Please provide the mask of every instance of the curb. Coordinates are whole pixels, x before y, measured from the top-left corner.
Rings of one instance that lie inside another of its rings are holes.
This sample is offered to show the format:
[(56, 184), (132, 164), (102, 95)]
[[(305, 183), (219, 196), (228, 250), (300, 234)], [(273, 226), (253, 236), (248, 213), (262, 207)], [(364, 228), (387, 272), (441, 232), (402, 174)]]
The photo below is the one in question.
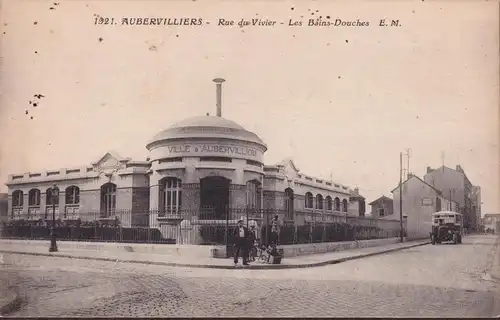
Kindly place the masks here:
[(7, 300), (8, 300), (8, 302), (0, 307), (0, 316), (6, 315), (16, 310), (18, 306), (19, 306), (21, 302), (21, 298), (20, 297), (17, 293), (13, 292), (12, 292)]
[(491, 267), (489, 274), (496, 284), (496, 286), (492, 309), (492, 318), (500, 318), (500, 300), (499, 296), (500, 287), (498, 284), (500, 281), (500, 236), (497, 236), (495, 243), (495, 250)]
[(260, 270), (267, 269), (291, 269), (308, 268), (340, 263), (342, 262), (393, 252), (430, 244), (430, 240), (426, 242), (415, 244), (397, 248), (384, 250), (376, 252), (364, 254), (348, 257), (314, 263), (306, 264), (282, 265), (283, 264), (275, 265), (270, 264), (268, 265), (251, 265), (247, 266), (219, 265), (202, 265), (188, 264), (164, 262), (145, 261), (121, 259), (103, 258), (97, 257), (75, 256), (64, 254), (38, 253), (21, 252), (17, 251), (0, 250), (1, 253), (5, 253), (38, 256), (46, 256), (77, 259), (102, 261), (117, 262), (154, 265), (158, 265), (174, 267), (200, 268), (233, 270), (246, 269)]
[(498, 281), (500, 281), (500, 236), (498, 236), (496, 241), (495, 242), (495, 252), (493, 256), (493, 259), (490, 272), (490, 276), (494, 279)]

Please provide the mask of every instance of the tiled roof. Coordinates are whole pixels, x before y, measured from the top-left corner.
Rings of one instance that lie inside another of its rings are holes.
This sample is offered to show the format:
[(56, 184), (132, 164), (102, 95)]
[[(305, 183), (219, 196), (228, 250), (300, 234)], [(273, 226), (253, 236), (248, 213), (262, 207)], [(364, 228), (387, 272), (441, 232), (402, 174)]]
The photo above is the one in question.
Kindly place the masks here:
[(394, 200), (388, 197), (383, 195), (383, 196), (380, 197), (368, 204), (371, 205), (381, 200), (388, 200), (392, 201)]
[[(413, 178), (415, 178), (424, 184), (428, 186), (435, 191), (438, 195), (442, 195), (442, 192), (434, 187), (428, 183), (426, 182), (422, 179), (415, 175), (411, 175), (411, 177), (410, 177), (401, 184), (405, 184), (408, 181)], [(399, 188), (399, 186), (390, 191), (393, 192)]]

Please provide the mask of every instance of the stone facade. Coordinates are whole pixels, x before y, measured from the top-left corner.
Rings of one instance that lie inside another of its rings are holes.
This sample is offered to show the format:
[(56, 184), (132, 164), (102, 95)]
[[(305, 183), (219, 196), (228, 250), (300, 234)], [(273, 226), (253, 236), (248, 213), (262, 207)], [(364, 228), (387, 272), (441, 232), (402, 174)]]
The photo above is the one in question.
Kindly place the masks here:
[(351, 216), (357, 216), (364, 217), (366, 212), (366, 199), (362, 196), (359, 193), (359, 188), (355, 188), (355, 189), (351, 191), (351, 194), (349, 200), (348, 215)]
[(390, 198), (385, 196), (382, 196), (377, 199), (373, 201), (369, 204), (371, 207), (371, 216), (374, 218), (380, 218), (389, 216), (393, 216), (394, 212), (394, 208), (393, 199)]
[[(232, 225), (240, 218), (247, 217), (261, 224), (276, 214), (286, 223), (298, 225), (308, 223), (345, 221), (349, 209), (358, 204), (353, 203), (350, 189), (344, 185), (302, 174), (290, 159), (274, 165), (264, 166), (263, 157), (268, 148), (259, 137), (231, 121), (218, 117), (205, 116), (187, 119), (156, 135), (147, 145), (149, 156), (146, 161), (133, 161), (110, 152), (92, 165), (79, 168), (64, 168), (59, 170), (11, 175), (7, 184), (9, 188), (9, 217), (16, 219), (44, 219), (52, 209), (51, 189), (55, 184), (59, 190), (59, 200), (56, 204), (56, 216), (61, 219), (74, 219), (91, 220), (118, 217), (122, 226), (145, 225), (160, 229), (164, 237), (183, 238), (182, 242), (200, 242), (198, 231), (198, 226), (208, 223), (223, 223), (227, 218)], [(39, 191), (39, 195), (33, 193), (35, 189)]]
[[(432, 220), (432, 214), (438, 211), (445, 211), (454, 206), (450, 200), (444, 197), (440, 191), (434, 188), (423, 180), (413, 175), (402, 184), (403, 214), (406, 218), (408, 237), (410, 239), (427, 238), (431, 230)], [(393, 191), (395, 213), (393, 219), (399, 219), (400, 215), (400, 189), (398, 185)]]
[(264, 167), (264, 200), (266, 208), (271, 208), (282, 212), (283, 219), (294, 221), (299, 224), (302, 224), (309, 221), (327, 221), (336, 219), (322, 218), (325, 217), (339, 215), (347, 215), (350, 202), (350, 198), (351, 190), (346, 186), (326, 180), (316, 178), (303, 174), (295, 165), (291, 159), (287, 159), (277, 164)]
[(500, 222), (500, 214), (485, 214), (483, 219), (484, 221), (484, 229), (485, 231), (489, 231), (493, 230), (497, 234), (500, 230), (497, 228)]
[(10, 218), (19, 219), (44, 219), (52, 214), (53, 208), (51, 190), (55, 185), (59, 190), (59, 195), (56, 204), (56, 218), (63, 219), (72, 219), (93, 220), (107, 216), (103, 212), (103, 199), (102, 194), (105, 187), (110, 185), (112, 192), (109, 197), (113, 208), (112, 212), (106, 212), (109, 217), (115, 212), (132, 211), (134, 212), (148, 210), (148, 204), (145, 200), (149, 187), (146, 172), (148, 168), (148, 162), (134, 162), (111, 152), (90, 166), (79, 168), (64, 169), (18, 175), (10, 175), (7, 184), (9, 188), (9, 205), (8, 209)]
[(424, 181), (443, 193), (444, 196), (459, 204), (458, 205), (458, 211), (464, 215), (464, 224), (466, 228), (474, 230), (476, 229), (477, 221), (477, 208), (477, 204), (473, 201), (473, 197), (475, 200), (474, 187), (461, 166), (457, 165), (455, 169), (443, 166), (437, 169), (427, 168), (427, 172), (424, 177)]

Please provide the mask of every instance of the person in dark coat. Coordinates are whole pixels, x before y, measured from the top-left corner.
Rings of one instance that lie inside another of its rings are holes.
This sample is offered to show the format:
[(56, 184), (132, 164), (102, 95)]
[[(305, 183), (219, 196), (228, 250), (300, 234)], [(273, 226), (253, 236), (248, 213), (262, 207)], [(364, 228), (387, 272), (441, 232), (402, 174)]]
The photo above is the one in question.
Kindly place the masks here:
[(249, 254), (248, 253), (249, 231), (243, 224), (243, 220), (239, 220), (238, 225), (235, 232), (235, 243), (234, 264), (237, 265), (238, 263), (240, 253), (243, 261), (243, 265), (248, 265), (248, 258)]
[(276, 246), (278, 245), (279, 238), (280, 224), (279, 220), (278, 215), (275, 215), (271, 222), (271, 225), (270, 244)]

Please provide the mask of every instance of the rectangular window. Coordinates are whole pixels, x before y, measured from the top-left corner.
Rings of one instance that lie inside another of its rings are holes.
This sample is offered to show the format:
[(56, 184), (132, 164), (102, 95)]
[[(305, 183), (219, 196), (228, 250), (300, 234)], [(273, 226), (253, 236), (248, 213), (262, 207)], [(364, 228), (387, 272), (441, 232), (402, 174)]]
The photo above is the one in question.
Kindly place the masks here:
[(175, 213), (179, 213), (181, 206), (181, 199), (182, 195), (181, 188), (181, 181), (177, 179), (167, 179), (163, 182), (163, 186), (161, 189), (161, 207), (163, 208), (164, 212), (170, 214)]
[(262, 164), (260, 162), (251, 160), (246, 160), (246, 163), (249, 165), (255, 166), (261, 168), (262, 166)]
[(182, 162), (183, 157), (175, 157), (171, 158), (167, 158), (161, 159), (158, 161), (160, 164), (163, 163), (169, 163), (178, 162)]

